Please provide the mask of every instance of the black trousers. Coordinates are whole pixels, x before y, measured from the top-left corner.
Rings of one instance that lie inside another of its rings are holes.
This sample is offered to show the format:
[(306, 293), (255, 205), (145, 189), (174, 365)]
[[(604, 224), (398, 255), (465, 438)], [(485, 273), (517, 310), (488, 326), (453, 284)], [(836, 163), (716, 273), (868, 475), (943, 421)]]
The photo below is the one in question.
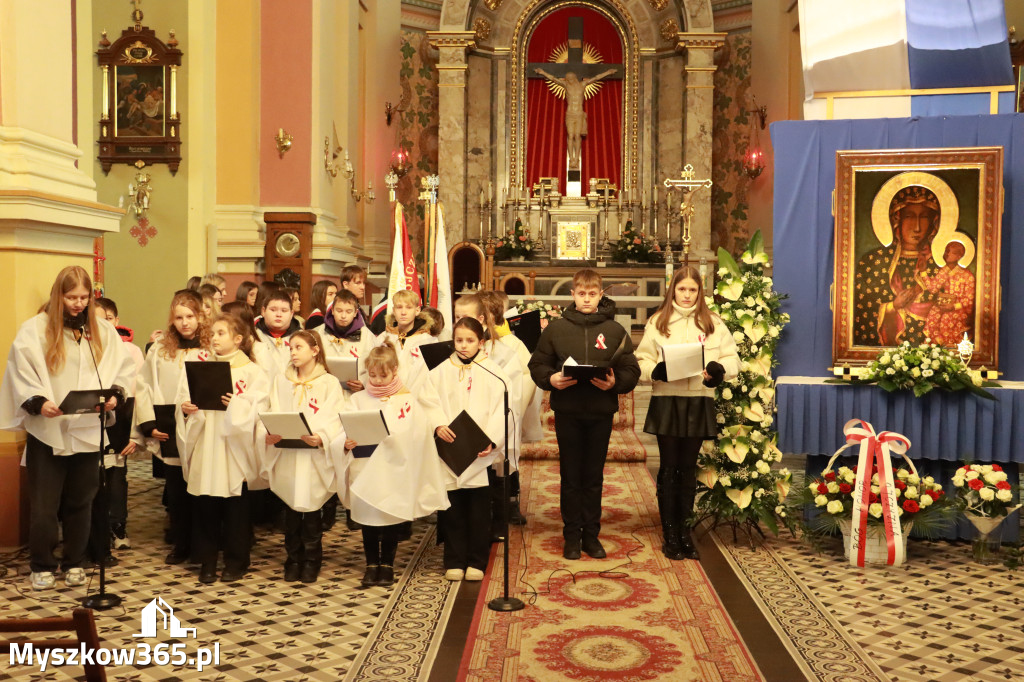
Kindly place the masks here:
[(296, 511), (286, 506), (284, 513), (286, 564), (293, 564), (310, 563), (320, 566), (322, 561), (322, 515), (320, 510), (313, 512), (302, 512)]
[(696, 489), (697, 462), (703, 439), (657, 435), (660, 458), (660, 463), (657, 478), (657, 490), (663, 507), (661, 511), (664, 523), (667, 519), (672, 524), (689, 526), (688, 519), (692, 515)]
[[(30, 499), (30, 567), (33, 572), (53, 572), (60, 566), (64, 571), (80, 566), (84, 562), (89, 541), (93, 501), (99, 485), (99, 453), (81, 453), (65, 456), (54, 455), (52, 448), (29, 434), (27, 438), (26, 464)], [(58, 540), (58, 512), (63, 529), (63, 555), (59, 565), (54, 553)]]
[(603, 473), (612, 427), (613, 415), (578, 415), (555, 412), (555, 430), (559, 453), (561, 491), (560, 502), (563, 525), (563, 537), (571, 542), (582, 538), (597, 538), (600, 530)]
[(394, 524), (385, 526), (375, 526), (361, 525), (361, 531), (364, 548), (364, 554), (367, 566), (375, 566), (380, 565), (393, 566), (397, 550), (398, 539), (400, 524)]
[(445, 569), (464, 569), (468, 567), (486, 570), (490, 549), (490, 533), (491, 515), (489, 486), (447, 491), (451, 507), (438, 512), (438, 529), (444, 544), (443, 559)]
[(187, 492), (187, 483), (183, 476), (182, 467), (164, 464), (165, 489), (164, 493), (165, 503), (170, 522), (170, 540), (176, 552), (180, 554), (187, 554), (191, 551), (193, 543), (193, 516), (196, 497)]
[(127, 468), (114, 466), (104, 469), (104, 487), (99, 489), (94, 498), (91, 515), (91, 532), (88, 553), (91, 559), (98, 561), (110, 555), (111, 528), (115, 525), (125, 525), (127, 518)]
[(216, 565), (219, 546), (223, 547), (225, 568), (245, 570), (250, 566), (250, 544), (252, 528), (248, 501), (245, 497), (245, 488), (243, 484), (243, 495), (233, 497), (218, 497), (202, 495), (194, 497), (194, 509), (197, 519), (201, 519), (202, 523), (196, 523), (193, 551), (193, 555), (204, 567)]

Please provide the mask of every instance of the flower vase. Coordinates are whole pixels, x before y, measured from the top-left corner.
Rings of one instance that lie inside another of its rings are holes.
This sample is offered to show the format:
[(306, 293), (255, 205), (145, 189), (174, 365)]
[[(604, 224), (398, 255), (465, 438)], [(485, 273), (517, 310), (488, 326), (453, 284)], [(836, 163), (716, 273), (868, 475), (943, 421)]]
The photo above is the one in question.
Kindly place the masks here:
[[(866, 533), (865, 556), (865, 565), (872, 564), (886, 565), (888, 561), (888, 550), (883, 527), (879, 525), (869, 524)], [(843, 520), (839, 522), (844, 541), (844, 551), (846, 558), (850, 559), (852, 548), (851, 534), (852, 530), (852, 522), (847, 520)], [(902, 541), (905, 555), (910, 532), (913, 526), (913, 521), (902, 523)]]
[(978, 533), (972, 542), (972, 556), (975, 562), (986, 565), (999, 563), (1001, 550), (1001, 525), (1007, 516), (987, 517), (965, 512), (966, 517)]

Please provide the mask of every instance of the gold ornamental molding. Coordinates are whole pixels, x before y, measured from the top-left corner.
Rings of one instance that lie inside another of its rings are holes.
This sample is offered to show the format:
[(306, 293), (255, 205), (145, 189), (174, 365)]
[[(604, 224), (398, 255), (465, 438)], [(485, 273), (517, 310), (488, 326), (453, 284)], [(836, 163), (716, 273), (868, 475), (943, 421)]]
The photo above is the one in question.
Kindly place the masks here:
[(616, 13), (601, 5), (575, 0), (562, 0), (554, 3), (549, 0), (530, 0), (520, 14), (513, 31), (510, 70), (512, 77), (509, 108), (510, 144), (510, 184), (515, 185), (523, 182), (525, 177), (525, 104), (526, 82), (521, 65), (526, 63), (527, 38), (544, 17), (564, 7), (583, 5), (604, 15), (618, 31), (623, 45), (623, 99), (624, 147), (622, 175), (624, 187), (636, 187), (639, 177), (639, 116), (640, 48), (638, 32), (631, 13), (626, 10), (622, 0), (607, 0)]
[(658, 11), (664, 10), (668, 3), (668, 0), (648, 0), (648, 4), (650, 5), (653, 10)]
[(677, 43), (676, 49), (683, 51), (690, 49), (714, 49), (724, 44), (727, 34), (723, 32), (721, 33), (695, 33), (681, 32), (676, 35)]
[(444, 48), (461, 48), (464, 50), (469, 50), (474, 49), (476, 45), (475, 41), (476, 31), (455, 31), (451, 32), (443, 31), (428, 31), (427, 34), (431, 47), (439, 49)]

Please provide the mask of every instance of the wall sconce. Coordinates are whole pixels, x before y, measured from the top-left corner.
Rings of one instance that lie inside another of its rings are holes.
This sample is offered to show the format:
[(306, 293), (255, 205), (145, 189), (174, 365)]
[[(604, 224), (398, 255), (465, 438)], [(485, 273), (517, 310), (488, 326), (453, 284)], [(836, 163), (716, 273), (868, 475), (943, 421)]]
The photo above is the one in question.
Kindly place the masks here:
[(279, 128), (277, 135), (274, 138), (279, 156), (279, 158), (283, 158), (284, 154), (292, 147), (293, 141), (292, 135), (287, 133), (283, 128)]
[(372, 181), (368, 182), (366, 191), (360, 191), (356, 190), (354, 181), (351, 181), (350, 193), (356, 203), (365, 198), (367, 203), (370, 204), (375, 200), (375, 194), (373, 190)]
[(325, 171), (333, 178), (340, 175), (350, 181), (350, 193), (356, 204), (365, 198), (368, 204), (373, 203), (375, 196), (372, 185), (372, 181), (368, 182), (367, 189), (363, 191), (356, 190), (355, 173), (348, 151), (345, 150), (344, 165), (334, 162), (344, 149), (337, 141), (336, 136), (334, 149), (332, 151), (330, 138), (325, 136), (324, 159)]
[(767, 107), (763, 105), (758, 107), (756, 101), (756, 96), (752, 96), (753, 108), (748, 110), (750, 117), (750, 131), (747, 148), (744, 154), (743, 163), (743, 168), (748, 177), (753, 179), (759, 176), (765, 168), (764, 153), (761, 147), (759, 132), (766, 127)]
[[(152, 178), (149, 174), (142, 171), (146, 164), (141, 160), (137, 160), (134, 165), (138, 169), (132, 182), (129, 183), (128, 190), (128, 210), (133, 212), (138, 219), (144, 218), (149, 207), (152, 188), (150, 184)], [(120, 198), (119, 205), (124, 206), (124, 197)]]

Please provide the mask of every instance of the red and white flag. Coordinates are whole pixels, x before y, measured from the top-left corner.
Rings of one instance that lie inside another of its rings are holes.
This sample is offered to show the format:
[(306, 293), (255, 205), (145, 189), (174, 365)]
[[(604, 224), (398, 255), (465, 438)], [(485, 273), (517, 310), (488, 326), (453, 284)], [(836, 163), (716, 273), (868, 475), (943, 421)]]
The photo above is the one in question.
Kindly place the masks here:
[(387, 312), (392, 313), (392, 299), (395, 292), (405, 289), (414, 291), (417, 295), (421, 297), (415, 260), (411, 247), (402, 205), (396, 201), (395, 208), (395, 235), (389, 275), (388, 290)]
[(453, 324), (452, 297), (452, 289), (448, 258), (448, 253), (443, 212), (443, 207), (438, 203), (437, 210), (437, 221), (433, 252), (432, 281), (429, 305), (439, 310), (444, 320), (445, 328), (450, 330)]

